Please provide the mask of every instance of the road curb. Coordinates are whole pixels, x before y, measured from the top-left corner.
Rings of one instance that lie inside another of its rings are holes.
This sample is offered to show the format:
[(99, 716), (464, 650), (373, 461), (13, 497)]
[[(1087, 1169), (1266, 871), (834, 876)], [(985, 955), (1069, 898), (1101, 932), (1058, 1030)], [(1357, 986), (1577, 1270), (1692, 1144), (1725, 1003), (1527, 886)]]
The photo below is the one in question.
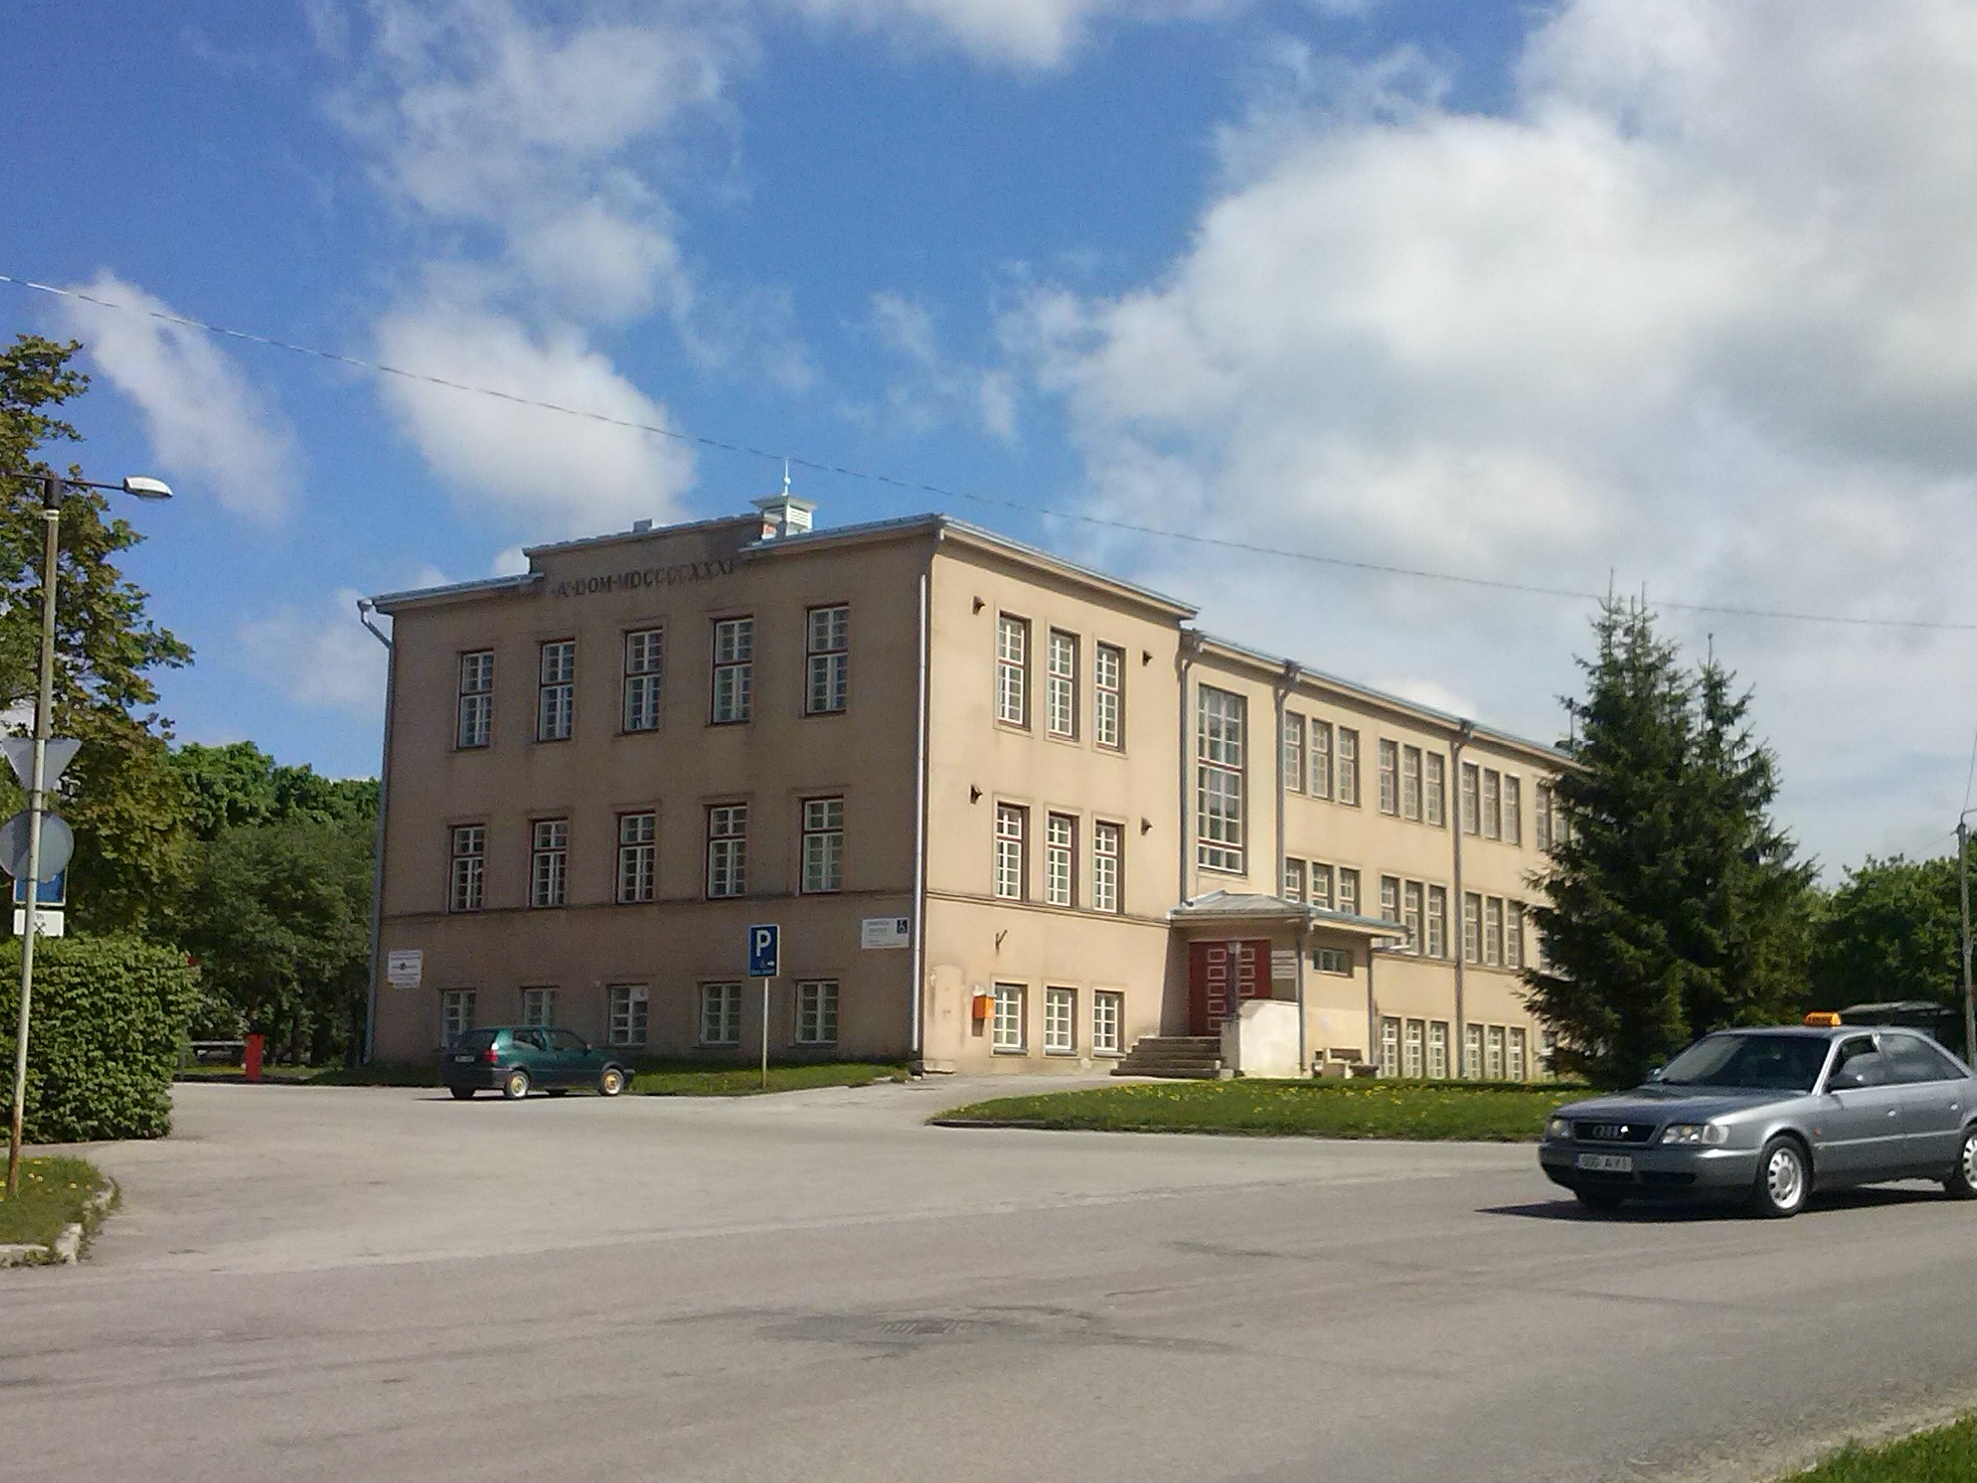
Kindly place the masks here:
[(85, 1221), (69, 1223), (63, 1226), (51, 1244), (27, 1243), (11, 1243), (0, 1245), (0, 1268), (37, 1265), (75, 1265), (81, 1260), (89, 1236), (119, 1199), (120, 1189), (114, 1180), (110, 1180), (105, 1188), (92, 1197), (88, 1204)]

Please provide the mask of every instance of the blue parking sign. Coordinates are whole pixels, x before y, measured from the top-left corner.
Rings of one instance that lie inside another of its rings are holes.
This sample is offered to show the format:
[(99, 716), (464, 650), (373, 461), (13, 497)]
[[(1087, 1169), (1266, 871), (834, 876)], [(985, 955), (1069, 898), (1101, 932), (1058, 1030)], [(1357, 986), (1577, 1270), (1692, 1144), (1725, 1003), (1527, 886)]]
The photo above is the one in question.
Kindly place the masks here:
[(779, 972), (779, 946), (780, 930), (777, 924), (759, 924), (748, 927), (748, 976), (754, 978), (775, 978)]

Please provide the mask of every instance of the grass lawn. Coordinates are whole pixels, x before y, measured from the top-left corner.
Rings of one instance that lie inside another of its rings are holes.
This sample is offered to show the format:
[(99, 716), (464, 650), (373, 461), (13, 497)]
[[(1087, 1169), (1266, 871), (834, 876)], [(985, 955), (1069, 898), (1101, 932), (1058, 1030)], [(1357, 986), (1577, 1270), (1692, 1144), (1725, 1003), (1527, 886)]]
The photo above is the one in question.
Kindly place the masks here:
[[(634, 1074), (631, 1091), (644, 1095), (673, 1096), (730, 1096), (762, 1093), (760, 1066), (710, 1066), (692, 1063), (663, 1062), (639, 1064)], [(775, 1092), (839, 1086), (860, 1087), (883, 1081), (905, 1081), (908, 1073), (903, 1065), (864, 1063), (820, 1063), (779, 1065), (771, 1062), (767, 1090)]]
[(1558, 1084), (1543, 1085), (1409, 1082), (1375, 1079), (1327, 1080), (1309, 1082), (1238, 1079), (1135, 1084), (1000, 1098), (955, 1108), (938, 1115), (937, 1122), (1064, 1129), (1432, 1140), (1535, 1141), (1552, 1110), (1583, 1091)]
[(1850, 1446), (1809, 1471), (1794, 1475), (1788, 1483), (1966, 1483), (1977, 1476), (1977, 1417), (1969, 1417), (1951, 1425), (1881, 1446), (1862, 1448)]
[(29, 1243), (51, 1246), (64, 1225), (78, 1221), (89, 1231), (100, 1218), (90, 1203), (97, 1194), (112, 1187), (108, 1177), (85, 1160), (53, 1156), (24, 1159), (21, 1166), (19, 1194), (10, 1200), (4, 1193), (4, 1176), (0, 1174), (0, 1244)]
[[(669, 1061), (636, 1061), (630, 1090), (638, 1095), (725, 1096), (757, 1094), (763, 1090), (759, 1065)], [(286, 1085), (439, 1087), (440, 1081), (437, 1066), (378, 1065), (354, 1067), (265, 1066), (263, 1080)], [(770, 1064), (768, 1092), (839, 1086), (863, 1086), (884, 1080), (904, 1081), (907, 1075), (904, 1065), (836, 1062), (785, 1064)], [(238, 1066), (192, 1066), (176, 1073), (179, 1080), (239, 1081), (242, 1074)]]

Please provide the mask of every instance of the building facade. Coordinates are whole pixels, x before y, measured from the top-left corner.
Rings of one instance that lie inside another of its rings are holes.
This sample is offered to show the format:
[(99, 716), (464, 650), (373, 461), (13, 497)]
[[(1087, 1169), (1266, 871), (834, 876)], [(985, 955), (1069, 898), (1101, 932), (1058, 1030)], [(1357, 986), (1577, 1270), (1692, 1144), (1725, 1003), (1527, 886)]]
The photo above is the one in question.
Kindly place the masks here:
[[(372, 1054), (386, 1061), (421, 1061), (470, 1024), (550, 1022), (655, 1056), (718, 1058), (772, 1051), (775, 1056), (912, 1059), (934, 1070), (1038, 1070), (1101, 1066), (1149, 1035), (1210, 1034), (1266, 1003), (1290, 1031), (1297, 1066), (1374, 1061), (1390, 1074), (1528, 1078), (1541, 1068), (1539, 1028), (1521, 1006), (1515, 975), (1534, 945), (1524, 909), (1546, 839), (1556, 752), (1198, 633), (1187, 605), (941, 515), (817, 532), (807, 503), (782, 495), (747, 515), (533, 548), (526, 575), (376, 598), (393, 623)], [(763, 1017), (761, 985), (745, 978), (747, 927), (778, 923), (783, 957)]]

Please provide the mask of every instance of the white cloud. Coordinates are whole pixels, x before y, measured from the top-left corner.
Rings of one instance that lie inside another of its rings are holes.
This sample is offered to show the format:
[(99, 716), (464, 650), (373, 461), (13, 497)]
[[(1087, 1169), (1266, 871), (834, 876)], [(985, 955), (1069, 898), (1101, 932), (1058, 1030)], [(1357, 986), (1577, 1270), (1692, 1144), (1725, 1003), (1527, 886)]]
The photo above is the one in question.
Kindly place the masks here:
[(159, 470), (181, 483), (180, 493), (194, 498), (209, 494), (230, 510), (261, 520), (276, 518), (295, 489), (297, 457), (288, 425), (268, 396), (258, 391), (206, 333), (149, 316), (172, 311), (162, 301), (105, 270), (91, 282), (73, 287), (135, 313), (68, 298), (60, 301), (66, 329), (84, 342), (92, 362), (139, 408)]
[(307, 608), (287, 605), (264, 617), (243, 622), (236, 633), (239, 660), (269, 685), (303, 708), (336, 710), (366, 722), (381, 722), (386, 682), (386, 650), (359, 622), (356, 607), (358, 592), (343, 588), (327, 600)]
[[(1977, 561), (1977, 418), (1977, 149), (1977, 11), (1955, 0), (1746, 0), (1567, 0), (1530, 37), (1509, 117), (1450, 112), (1431, 71), (1387, 63), (1358, 90), (1331, 77), (1300, 114), (1280, 97), (1224, 140), (1230, 184), (1205, 208), (1187, 251), (1146, 288), (1110, 299), (1037, 291), (1008, 335), (1030, 345), (1037, 382), (1065, 398), (1101, 509), (1356, 560), (1603, 592), (1607, 586), (1734, 606), (1930, 619), (1977, 616), (1964, 576)], [(1974, 704), (1939, 680), (1970, 662), (1968, 641), (1670, 615), (1670, 626), (1699, 648), (1707, 636), (1758, 685), (1760, 716), (1787, 762), (1787, 805), (1830, 861), (1897, 844), (1959, 807)], [(1570, 607), (1251, 561), (1248, 581), (1207, 580), (1253, 634), (1302, 625), (1304, 658), (1329, 669), (1438, 676), (1507, 723), (1555, 735), (1555, 693), (1578, 687), (1567, 657), (1587, 636)], [(1169, 585), (1202, 592), (1199, 556)], [(1140, 554), (1153, 572), (1181, 565), (1163, 552)]]
[[(818, 19), (888, 32), (901, 39), (923, 45), (946, 42), (992, 62), (1037, 68), (1061, 66), (1084, 39), (1092, 23), (1110, 18), (1123, 22), (1154, 23), (1183, 19), (1212, 19), (1246, 7), (1250, 0), (783, 0), (799, 12)], [(1349, 13), (1365, 7), (1354, 0), (1319, 0), (1318, 9)]]
[[(579, 535), (624, 525), (635, 517), (673, 518), (693, 475), (693, 457), (683, 446), (656, 433), (404, 378), (385, 377), (381, 389), (389, 407), (430, 465), (457, 486), (506, 509), (543, 537)], [(668, 413), (615, 371), (606, 357), (587, 347), (579, 331), (566, 327), (538, 337), (507, 317), (474, 310), (429, 306), (392, 313), (378, 325), (379, 355), (386, 363), (440, 378), (628, 422), (664, 428)]]

